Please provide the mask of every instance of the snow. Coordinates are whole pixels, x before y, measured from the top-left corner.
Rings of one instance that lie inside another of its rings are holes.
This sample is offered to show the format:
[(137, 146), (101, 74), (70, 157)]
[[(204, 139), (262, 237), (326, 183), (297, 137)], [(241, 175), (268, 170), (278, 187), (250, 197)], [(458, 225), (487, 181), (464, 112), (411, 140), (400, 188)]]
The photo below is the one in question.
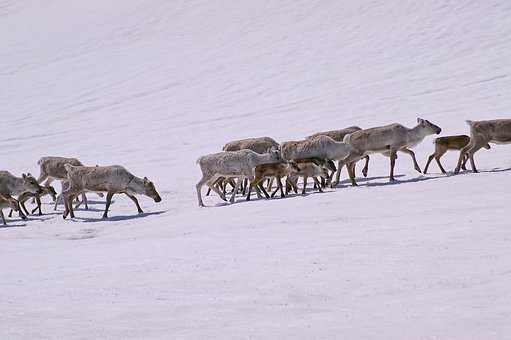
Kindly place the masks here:
[[(0, 1), (0, 101), (2, 105), (1, 168), (17, 174), (28, 171), (38, 176), (37, 160), (44, 155), (74, 156), (91, 165), (123, 164), (135, 174), (153, 179), (163, 199), (158, 205), (148, 198), (139, 198), (145, 214), (138, 216), (130, 199), (116, 195), (108, 221), (101, 220), (103, 200), (91, 194), (91, 211), (78, 210), (74, 220), (65, 220), (46, 203), (43, 216), (9, 220), (9, 227), (0, 228), (0, 339), (168, 338), (333, 339), (507, 339), (511, 333), (511, 234), (507, 212), (510, 197), (509, 146), (496, 146), (475, 154), (480, 173), (442, 176), (433, 161), (426, 177), (415, 172), (409, 155), (400, 154), (396, 164), (397, 184), (388, 184), (388, 158), (372, 156), (368, 180), (360, 179), (357, 189), (345, 184), (334, 190), (283, 199), (242, 201), (226, 206), (215, 196), (205, 197), (206, 208), (197, 207), (195, 185), (201, 174), (195, 161), (200, 155), (219, 151), (225, 142), (245, 137), (270, 136), (279, 141), (299, 139), (314, 132), (357, 125), (365, 128), (396, 122), (412, 127), (418, 115), (442, 127), (442, 135), (469, 133), (464, 120), (509, 118), (511, 78), (511, 3), (507, 1), (428, 1), (420, 2), (352, 0), (338, 1), (136, 1), (4, 1)], [(430, 136), (414, 150), (422, 168), (433, 149)], [(450, 151), (442, 160), (445, 168), (453, 170), (458, 154)]]

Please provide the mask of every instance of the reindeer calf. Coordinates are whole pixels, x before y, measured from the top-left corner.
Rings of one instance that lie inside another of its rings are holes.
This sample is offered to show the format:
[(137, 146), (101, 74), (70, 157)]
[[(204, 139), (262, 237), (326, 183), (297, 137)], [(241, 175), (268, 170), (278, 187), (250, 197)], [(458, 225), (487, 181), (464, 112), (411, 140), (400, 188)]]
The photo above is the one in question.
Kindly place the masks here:
[[(455, 135), (453, 136), (449, 136), (439, 137), (434, 140), (435, 148), (434, 153), (429, 156), (428, 160), (424, 169), (424, 174), (428, 174), (427, 173), (428, 168), (433, 158), (435, 159), (442, 173), (445, 174), (447, 173), (440, 162), (440, 158), (449, 150), (460, 150), (464, 148), (470, 142), (470, 137), (466, 135)], [(468, 160), (468, 155), (464, 155), (464, 160), (461, 166), (463, 170), (466, 170), (466, 163)], [(490, 145), (486, 144), (483, 148), (490, 149)]]
[[(9, 195), (4, 195), (0, 194), (0, 215), (2, 219), (3, 223), (3, 225), (7, 225), (2, 209), (6, 208), (10, 208), (13, 210), (18, 212), (20, 208), (19, 209), (19, 204), (17, 200), (13, 198)], [(10, 214), (9, 217), (11, 216)]]

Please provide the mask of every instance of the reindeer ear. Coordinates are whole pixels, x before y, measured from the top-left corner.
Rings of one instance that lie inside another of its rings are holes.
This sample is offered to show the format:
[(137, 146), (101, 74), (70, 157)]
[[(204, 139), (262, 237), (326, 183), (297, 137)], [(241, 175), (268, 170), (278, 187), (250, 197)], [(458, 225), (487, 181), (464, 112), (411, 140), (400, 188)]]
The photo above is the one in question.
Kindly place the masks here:
[(143, 179), (144, 183), (150, 182), (149, 181), (147, 177), (144, 177)]
[(22, 176), (23, 179), (26, 179), (27, 176), (23, 173)]

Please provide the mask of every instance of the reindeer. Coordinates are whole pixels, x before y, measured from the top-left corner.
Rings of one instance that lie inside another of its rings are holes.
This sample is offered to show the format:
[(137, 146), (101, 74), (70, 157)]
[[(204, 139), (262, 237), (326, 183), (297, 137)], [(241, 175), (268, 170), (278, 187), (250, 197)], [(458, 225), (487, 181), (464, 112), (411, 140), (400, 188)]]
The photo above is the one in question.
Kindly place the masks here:
[(139, 194), (145, 195), (151, 198), (156, 202), (160, 202), (161, 198), (155, 188), (154, 184), (145, 177), (143, 179), (135, 176), (123, 167), (118, 165), (89, 167), (83, 166), (74, 166), (70, 164), (64, 164), (67, 176), (68, 185), (62, 194), (64, 199), (65, 209), (63, 216), (64, 220), (68, 214), (74, 219), (74, 213), (72, 203), (76, 196), (87, 191), (96, 192), (107, 192), (106, 205), (103, 217), (104, 219), (108, 218), (108, 211), (114, 194), (125, 193), (135, 204), (139, 214), (143, 213), (138, 201), (134, 195)]
[[(319, 136), (327, 136), (338, 142), (343, 142), (345, 136), (354, 132), (362, 130), (359, 126), (352, 126), (347, 128), (336, 130), (325, 131), (316, 133), (312, 135), (306, 137), (306, 139), (310, 140), (315, 138)], [(331, 186), (336, 186), (340, 180), (340, 176), (342, 168), (344, 165), (340, 159), (338, 162), (337, 171), (334, 170), (329, 178), (329, 181), (332, 182), (333, 174), (335, 173), (335, 180)], [(367, 177), (368, 171), (369, 160), (369, 156), (365, 156), (365, 161), (366, 159), (365, 165), (362, 171), (364, 177)]]
[[(269, 153), (272, 149), (276, 150), (280, 150), (280, 144), (273, 139), (269, 137), (256, 137), (254, 138), (250, 138), (232, 141), (225, 144), (222, 151), (238, 151), (246, 149), (251, 150), (255, 152), (261, 154)], [(229, 184), (234, 188), (236, 184), (232, 178), (226, 181), (225, 179), (219, 178), (215, 184), (217, 187), (221, 188), (225, 196), (226, 185)], [(245, 179), (241, 186), (242, 194), (244, 195), (246, 191), (248, 184), (248, 179)], [(208, 188), (206, 195), (207, 196), (210, 194), (211, 188)], [(271, 180), (267, 186), (271, 187)]]
[[(49, 185), (55, 180), (60, 180), (62, 187), (62, 191), (64, 191), (65, 181), (67, 178), (67, 173), (65, 169), (65, 165), (68, 164), (75, 166), (84, 166), (78, 159), (74, 158), (61, 157), (51, 156), (46, 157), (42, 157), (37, 163), (40, 167), (40, 175), (37, 180), (39, 184), (46, 180), (45, 185)], [(82, 201), (85, 205), (85, 209), (88, 209), (87, 198), (84, 192), (82, 195)], [(63, 196), (59, 194), (55, 202), (54, 210), (57, 210), (57, 206)]]
[[(0, 171), (0, 194), (10, 196), (19, 195), (26, 191), (33, 193), (37, 193), (41, 188), (35, 178), (30, 174), (22, 174), (22, 177), (17, 177), (13, 175), (7, 171)], [(19, 216), (23, 219), (28, 219), (19, 208), (18, 210)]]
[(269, 153), (261, 154), (246, 149), (238, 151), (225, 151), (200, 157), (197, 161), (201, 169), (202, 175), (202, 179), (196, 184), (197, 195), (199, 206), (204, 207), (201, 195), (201, 188), (205, 183), (220, 196), (226, 202), (225, 196), (214, 184), (217, 179), (221, 177), (228, 179), (231, 178), (237, 178), (236, 186), (230, 199), (230, 203), (234, 203), (235, 196), (238, 191), (241, 181), (247, 178), (252, 182), (255, 176), (254, 171), (255, 167), (260, 164), (277, 162), (281, 160), (280, 151), (272, 149)]
[(400, 124), (394, 124), (358, 131), (346, 136), (344, 142), (350, 145), (353, 149), (350, 155), (344, 161), (347, 166), (348, 172), (353, 186), (357, 185), (354, 174), (354, 163), (369, 154), (374, 153), (380, 153), (390, 158), (390, 182), (395, 181), (394, 174), (394, 167), (398, 151), (409, 154), (413, 161), (415, 170), (421, 173), (421, 170), (416, 160), (415, 155), (411, 149), (420, 143), (427, 136), (433, 134), (440, 134), (441, 128), (426, 120), (418, 118), (416, 127), (410, 129)]
[[(303, 178), (303, 182), (302, 195), (305, 195), (306, 191), (307, 183), (307, 178), (312, 178), (319, 192), (323, 192), (322, 187), (317, 177), (321, 177), (323, 179), (329, 179), (329, 170), (331, 170), (331, 164), (323, 159), (299, 159), (294, 161), (296, 165), (297, 170), (292, 173), (287, 177), (286, 182), (286, 194), (289, 192), (290, 188), (294, 188), (295, 192), (297, 192), (297, 186), (298, 178), (301, 177)], [(274, 192), (272, 195), (276, 194)]]
[[(470, 140), (470, 137), (466, 135), (457, 135), (451, 136), (439, 137), (434, 140), (435, 148), (435, 152), (429, 156), (428, 160), (424, 169), (423, 173), (426, 174), (430, 163), (434, 158), (443, 174), (447, 174), (441, 163), (440, 158), (449, 150), (460, 150), (468, 144)], [(469, 158), (466, 153), (462, 166), (462, 170), (466, 170), (465, 165)], [(486, 144), (483, 148), (490, 149), (490, 145)]]
[(511, 119), (496, 119), (498, 120), (474, 121), (467, 120), (466, 122), (470, 127), (470, 141), (460, 152), (457, 166), (454, 173), (458, 174), (466, 154), (469, 158), (471, 163), (472, 171), (476, 173), (478, 172), (474, 160), (474, 154), (480, 149), (484, 147), (489, 146), (488, 143), (503, 144), (511, 144)]
[[(5, 217), (3, 213), (2, 209), (9, 208), (12, 210), (16, 211), (20, 211), (20, 209), (18, 201), (10, 196), (11, 195), (6, 195), (0, 194), (0, 215), (2, 219), (4, 227), (5, 226), (7, 225)], [(9, 217), (11, 216), (10, 214)]]
[(289, 176), (294, 172), (301, 171), (294, 161), (289, 162), (283, 161), (275, 163), (261, 164), (256, 166), (254, 172), (254, 180), (250, 184), (246, 200), (250, 200), (252, 188), (256, 188), (256, 192), (258, 188), (265, 194), (266, 198), (271, 198), (266, 191), (261, 185), (262, 181), (268, 178), (276, 178), (277, 186), (276, 192), (280, 189), (281, 193), (281, 197), (285, 197), (286, 194), (284, 194), (283, 187), (281, 179), (285, 177)]
[[(327, 136), (321, 135), (310, 139), (299, 141), (292, 141), (283, 143), (281, 147), (283, 160), (284, 159), (289, 161), (292, 160), (314, 158), (329, 160), (343, 160), (348, 157), (353, 148), (350, 145), (343, 142), (338, 142)], [(330, 178), (326, 181), (329, 182)]]
[[(39, 215), (42, 215), (41, 206), (41, 202), (40, 198), (46, 195), (51, 196), (52, 200), (55, 201), (57, 194), (54, 188), (50, 185), (43, 185), (37, 193), (33, 193), (29, 191), (25, 191), (18, 196), (18, 200), (20, 207), (26, 215), (30, 215), (24, 203), (31, 198), (34, 198), (37, 204), (37, 205), (31, 212), (31, 214), (34, 214), (36, 210), (39, 210)], [(13, 212), (12, 208), (8, 216), (11, 217)]]

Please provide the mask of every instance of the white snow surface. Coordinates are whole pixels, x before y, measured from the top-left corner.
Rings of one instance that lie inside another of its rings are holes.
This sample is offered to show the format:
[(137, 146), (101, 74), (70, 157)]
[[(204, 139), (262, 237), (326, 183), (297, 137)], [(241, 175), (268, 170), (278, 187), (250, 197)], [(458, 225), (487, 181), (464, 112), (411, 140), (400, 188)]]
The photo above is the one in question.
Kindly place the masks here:
[[(469, 133), (465, 120), (511, 118), (511, 2), (506, 0), (439, 1), (305, 0), (214, 1), (180, 0), (124, 1), (0, 0), (0, 101), (1, 107), (0, 168), (19, 175), (27, 171), (39, 176), (37, 159), (50, 155), (77, 157), (87, 164), (122, 164), (137, 175), (152, 179), (164, 200), (158, 204), (146, 197), (139, 198), (145, 214), (138, 216), (130, 199), (116, 195), (108, 220), (100, 220), (105, 200), (91, 194), (91, 211), (77, 210), (75, 220), (63, 220), (46, 198), (43, 217), (31, 216), (29, 220), (9, 219), (9, 227), (0, 228), (0, 339), (509, 339), (511, 335), (511, 229), (508, 209), (511, 198), (510, 147), (501, 145), (475, 154), (481, 173), (442, 176), (433, 161), (429, 175), (415, 173), (409, 155), (399, 154), (396, 168), (398, 183), (388, 184), (388, 158), (372, 156), (368, 179), (360, 179), (358, 188), (349, 187), (343, 171), (343, 186), (322, 193), (271, 200), (238, 201), (227, 206), (216, 195), (205, 198), (206, 208), (198, 208), (195, 189), (201, 173), (195, 162), (200, 155), (220, 151), (225, 142), (245, 137), (270, 136), (279, 141), (295, 140), (318, 131), (358, 125), (364, 128), (396, 122), (412, 127), (419, 116), (443, 127), (442, 135)], [(431, 135), (414, 150), (422, 167), (433, 148)], [(452, 151), (441, 160), (452, 171), (458, 155)]]

